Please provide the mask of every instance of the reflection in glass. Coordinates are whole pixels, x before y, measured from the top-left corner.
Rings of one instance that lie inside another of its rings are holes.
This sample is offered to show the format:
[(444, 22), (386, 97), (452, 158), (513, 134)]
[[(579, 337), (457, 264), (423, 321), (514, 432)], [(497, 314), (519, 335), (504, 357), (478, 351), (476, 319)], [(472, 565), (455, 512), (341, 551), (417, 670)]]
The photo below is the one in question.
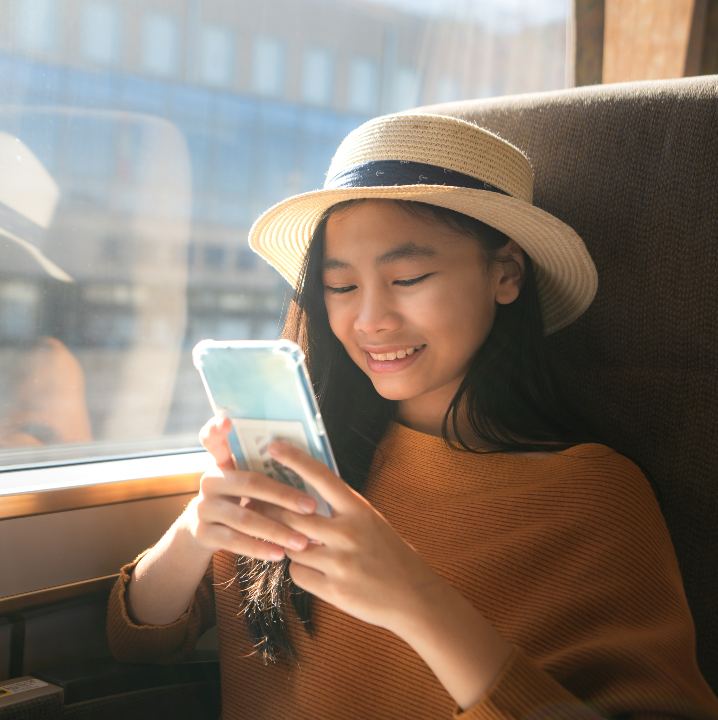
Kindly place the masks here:
[(378, 74), (375, 62), (365, 57), (353, 57), (350, 62), (348, 104), (350, 109), (357, 112), (370, 114), (374, 112), (378, 104)]
[(149, 73), (164, 76), (176, 74), (178, 62), (178, 49), (177, 26), (171, 17), (162, 13), (154, 12), (148, 12), (143, 19), (142, 36), (142, 47), (143, 67)]
[(333, 73), (331, 55), (326, 49), (316, 48), (309, 48), (305, 53), (303, 58), (302, 79), (302, 98), (306, 103), (320, 105), (330, 105), (333, 91)]
[(42, 53), (53, 50), (55, 46), (56, 4), (54, 0), (24, 0), (15, 3), (15, 34), (17, 45), (22, 48), (31, 52)]
[(98, 0), (89, 0), (83, 8), (81, 27), (81, 45), (84, 56), (89, 61), (101, 64), (111, 64), (117, 62), (118, 58), (120, 29), (119, 20), (119, 9), (113, 2), (102, 2)]
[(229, 31), (220, 27), (208, 25), (202, 28), (201, 43), (200, 67), (202, 80), (209, 85), (216, 86), (228, 86), (232, 83), (234, 61), (232, 37)]
[[(31, 447), (33, 462), (58, 456), (57, 445), (68, 444), (59, 455), (85, 457), (95, 454), (87, 442), (142, 443), (162, 441), (173, 394), (186, 323), (186, 266), (184, 257), (189, 236), (190, 172), (185, 141), (177, 129), (166, 121), (129, 113), (44, 108), (0, 112), (0, 298), (3, 304), (0, 314), (0, 372), (4, 383), (0, 406), (0, 460), (6, 464), (22, 462)], [(42, 161), (43, 143), (31, 147), (32, 137), (45, 137), (36, 130), (44, 124), (65, 141), (55, 175), (50, 174)], [(120, 146), (133, 163), (131, 173), (121, 159)], [(4, 125), (20, 128), (20, 137), (1, 130)], [(34, 128), (24, 143), (22, 127)], [(152, 248), (152, 259), (149, 263), (144, 248)], [(131, 251), (119, 251), (119, 242)]]
[(284, 61), (284, 49), (278, 40), (270, 36), (263, 35), (256, 38), (253, 51), (252, 74), (254, 90), (261, 95), (272, 96), (276, 97), (281, 96), (284, 88), (285, 74)]
[(188, 352), (198, 339), (269, 338), (278, 336), (286, 289), (280, 277), (246, 248), (246, 234), (256, 215), (287, 195), (321, 187), (332, 154), (344, 135), (372, 115), (420, 103), (563, 87), (567, 0), (546, 0), (524, 14), (503, 0), (467, 3), (462, 0), (322, 0), (322, 24), (302, 1), (280, 0), (260, 6), (247, 0), (230, 3), (174, 2), (130, 16), (122, 0), (89, 0), (79, 3), (44, 0), (16, 0), (0, 4), (0, 182), (0, 467), (196, 446), (196, 432), (208, 415), (208, 405)]

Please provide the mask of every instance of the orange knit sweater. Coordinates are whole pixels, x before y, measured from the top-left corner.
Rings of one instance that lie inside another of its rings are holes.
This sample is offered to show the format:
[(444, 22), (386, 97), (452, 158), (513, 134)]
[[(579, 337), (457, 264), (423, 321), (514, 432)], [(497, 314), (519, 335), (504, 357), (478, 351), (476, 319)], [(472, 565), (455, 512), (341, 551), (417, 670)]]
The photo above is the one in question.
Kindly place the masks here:
[(134, 563), (125, 566), (111, 596), (108, 617), (109, 642), (117, 659), (129, 661), (172, 661), (191, 651), (201, 631), (218, 621), (224, 720), (302, 720), (367, 719), (558, 720), (621, 717), (633, 720), (718, 719), (718, 701), (696, 667), (694, 628), (666, 525), (647, 480), (632, 462), (602, 445), (586, 444), (548, 455), (474, 454), (450, 450), (441, 439), (394, 424), (378, 450), (364, 495), (428, 563), (463, 593), (515, 648), (492, 688), (477, 704), (461, 712), (422, 660), (396, 636), (348, 616), (314, 598), (314, 637), (309, 637), (291, 611), (289, 630), (299, 654), (299, 665), (283, 662), (266, 668), (252, 652), (243, 617), (237, 615), (242, 599), (233, 583), (237, 558), (226, 552), (217, 552), (189, 610), (173, 624), (159, 627), (136, 625), (126, 612), (125, 591)]

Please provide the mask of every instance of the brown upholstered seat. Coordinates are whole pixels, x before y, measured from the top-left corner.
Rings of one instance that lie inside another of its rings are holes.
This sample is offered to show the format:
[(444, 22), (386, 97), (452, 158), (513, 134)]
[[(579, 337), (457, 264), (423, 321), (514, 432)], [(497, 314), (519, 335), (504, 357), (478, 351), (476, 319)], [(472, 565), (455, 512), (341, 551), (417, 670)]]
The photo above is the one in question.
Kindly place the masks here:
[(535, 168), (535, 203), (572, 225), (583, 236), (599, 270), (599, 291), (593, 306), (577, 323), (550, 338), (560, 367), (589, 415), (598, 422), (606, 442), (638, 462), (652, 481), (675, 545), (696, 627), (698, 659), (707, 681), (718, 691), (718, 75), (675, 80), (625, 83), (433, 106), (432, 110), (462, 116), (496, 132), (526, 151)]

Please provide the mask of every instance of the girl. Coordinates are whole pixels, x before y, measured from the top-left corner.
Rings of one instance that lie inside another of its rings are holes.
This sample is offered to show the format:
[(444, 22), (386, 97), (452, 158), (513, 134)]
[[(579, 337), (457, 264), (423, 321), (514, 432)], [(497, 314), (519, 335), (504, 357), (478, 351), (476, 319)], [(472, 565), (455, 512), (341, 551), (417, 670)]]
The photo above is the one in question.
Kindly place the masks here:
[(473, 124), (445, 116), (396, 114), (367, 122), (344, 139), (332, 162), (324, 189), (285, 200), (262, 215), (250, 231), (250, 244), (297, 289), (285, 333), (302, 344), (342, 477), (293, 447), (275, 441), (270, 453), (312, 485), (333, 507), (332, 518), (320, 517), (310, 497), (257, 473), (234, 470), (227, 444), (227, 423), (214, 419), (200, 434), (217, 465), (202, 476), (200, 492), (159, 542), (123, 569), (111, 597), (108, 624), (111, 647), (118, 659), (172, 661), (192, 650), (198, 635), (217, 619), (222, 672), (223, 718), (463, 718), (475, 720), (526, 718), (718, 718), (718, 702), (697, 669), (693, 626), (668, 532), (649, 484), (636, 465), (601, 444), (564, 405), (544, 357), (543, 338), (581, 316), (596, 294), (596, 270), (580, 238), (567, 225), (532, 205), (533, 173), (520, 150)]

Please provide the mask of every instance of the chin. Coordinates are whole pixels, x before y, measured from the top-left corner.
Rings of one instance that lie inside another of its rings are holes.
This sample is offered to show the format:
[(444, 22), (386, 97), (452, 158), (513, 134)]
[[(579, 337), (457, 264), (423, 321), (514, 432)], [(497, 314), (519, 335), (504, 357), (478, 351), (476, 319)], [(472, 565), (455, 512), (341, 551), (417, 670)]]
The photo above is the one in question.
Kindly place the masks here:
[(400, 387), (392, 387), (392, 385), (388, 383), (378, 383), (372, 380), (372, 383), (375, 390), (382, 398), (394, 401), (405, 401), (415, 397), (417, 393), (411, 391)]
[(386, 391), (381, 390), (375, 386), (375, 389), (379, 395), (383, 398), (387, 400), (394, 401), (404, 401), (410, 399), (405, 393)]

